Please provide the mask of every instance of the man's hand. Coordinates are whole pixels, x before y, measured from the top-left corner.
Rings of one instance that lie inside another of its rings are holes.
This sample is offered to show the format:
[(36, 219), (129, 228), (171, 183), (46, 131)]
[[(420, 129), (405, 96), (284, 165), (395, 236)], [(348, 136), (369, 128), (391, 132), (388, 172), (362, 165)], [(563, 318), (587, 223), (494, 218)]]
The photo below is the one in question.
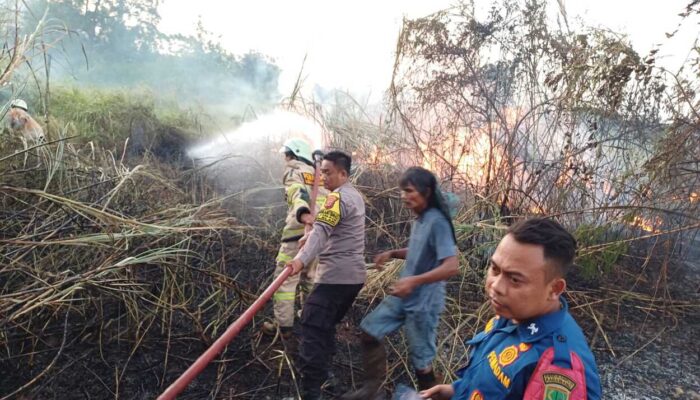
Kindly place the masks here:
[(385, 263), (391, 259), (393, 258), (392, 253), (392, 251), (386, 251), (376, 255), (374, 258), (375, 269), (379, 270), (380, 272), (383, 268)]
[(440, 384), (442, 385), (437, 385), (429, 389), (420, 392), (419, 394), (423, 399), (442, 400), (447, 400), (451, 398), (454, 394), (454, 390), (452, 385), (446, 384)]
[(295, 275), (299, 273), (303, 268), (303, 264), (301, 260), (297, 259), (295, 259), (291, 261), (287, 263), (286, 263), (285, 267), (291, 267), (292, 271), (291, 275)]
[(398, 297), (402, 298), (406, 297), (412, 293), (415, 288), (419, 284), (415, 276), (402, 278), (393, 284), (390, 288), (390, 294)]
[(307, 225), (311, 225), (315, 222), (315, 218), (310, 214), (312, 213), (303, 213), (300, 218), (303, 224)]

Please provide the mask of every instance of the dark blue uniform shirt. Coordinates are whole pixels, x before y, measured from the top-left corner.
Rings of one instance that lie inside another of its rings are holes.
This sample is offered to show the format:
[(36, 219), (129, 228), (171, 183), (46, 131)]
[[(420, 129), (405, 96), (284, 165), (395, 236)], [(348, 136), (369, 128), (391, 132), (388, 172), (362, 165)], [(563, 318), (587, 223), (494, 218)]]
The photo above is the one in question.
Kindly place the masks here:
[(453, 383), (454, 393), (453, 400), (468, 400), (522, 399), (526, 387), (540, 357), (556, 340), (567, 345), (569, 350), (576, 353), (584, 365), (588, 400), (597, 400), (601, 398), (600, 379), (594, 357), (580, 328), (568, 311), (567, 301), (561, 295), (560, 299), (562, 306), (559, 311), (517, 324), (497, 316), (490, 320), (483, 331), (475, 335), (468, 343), (471, 347), (468, 364), (457, 372), (459, 379)]

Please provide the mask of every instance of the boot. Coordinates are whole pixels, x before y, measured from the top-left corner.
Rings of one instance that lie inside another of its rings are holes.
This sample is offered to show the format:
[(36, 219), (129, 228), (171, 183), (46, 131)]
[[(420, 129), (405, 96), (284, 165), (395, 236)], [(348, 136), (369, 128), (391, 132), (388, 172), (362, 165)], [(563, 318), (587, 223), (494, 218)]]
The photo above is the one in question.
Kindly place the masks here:
[(438, 384), (438, 380), (433, 369), (432, 369), (427, 373), (420, 373), (419, 371), (415, 371), (418, 384), (418, 390), (421, 391), (429, 389), (433, 387)]
[(363, 341), (361, 345), (362, 360), (364, 371), (364, 380), (363, 384), (358, 390), (344, 394), (340, 400), (372, 400), (379, 394), (382, 385), (386, 376), (386, 354), (383, 342), (373, 341)]
[(284, 339), (289, 339), (292, 335), (293, 331), (292, 327), (281, 327), (275, 322), (269, 321), (265, 321), (262, 326), (262, 333), (268, 336), (272, 336), (276, 335), (279, 329), (280, 336)]

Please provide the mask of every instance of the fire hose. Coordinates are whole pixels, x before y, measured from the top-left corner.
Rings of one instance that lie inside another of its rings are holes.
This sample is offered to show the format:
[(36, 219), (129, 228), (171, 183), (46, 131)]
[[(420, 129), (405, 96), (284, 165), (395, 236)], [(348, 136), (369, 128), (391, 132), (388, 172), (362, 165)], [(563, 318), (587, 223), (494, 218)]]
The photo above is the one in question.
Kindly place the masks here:
[[(275, 292), (290, 275), (292, 271), (292, 267), (285, 267), (282, 272), (266, 289), (244, 313), (233, 323), (228, 328), (187, 370), (158, 397), (158, 400), (169, 400), (173, 399), (187, 387), (191, 381), (195, 379), (217, 355), (221, 353), (224, 349), (240, 332), (252, 319), (254, 316), (269, 300)], [(311, 200), (309, 206), (312, 215), (314, 215), (318, 190), (319, 174), (319, 165), (322, 154), (319, 150), (313, 153), (315, 172), (314, 181), (312, 189)]]

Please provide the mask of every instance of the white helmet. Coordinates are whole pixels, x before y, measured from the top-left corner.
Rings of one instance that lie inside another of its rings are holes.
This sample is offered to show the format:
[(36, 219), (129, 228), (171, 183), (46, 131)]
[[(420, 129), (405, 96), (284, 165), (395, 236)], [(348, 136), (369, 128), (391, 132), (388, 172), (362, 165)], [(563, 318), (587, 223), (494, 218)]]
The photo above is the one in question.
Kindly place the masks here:
[(19, 108), (25, 110), (23, 111), (28, 111), (28, 107), (26, 102), (24, 100), (20, 99), (15, 99), (11, 104), (11, 108)]
[(292, 138), (285, 141), (283, 145), (280, 150), (280, 153), (285, 153), (288, 151), (292, 152), (297, 158), (312, 162), (312, 157), (311, 146), (305, 140), (296, 138)]

